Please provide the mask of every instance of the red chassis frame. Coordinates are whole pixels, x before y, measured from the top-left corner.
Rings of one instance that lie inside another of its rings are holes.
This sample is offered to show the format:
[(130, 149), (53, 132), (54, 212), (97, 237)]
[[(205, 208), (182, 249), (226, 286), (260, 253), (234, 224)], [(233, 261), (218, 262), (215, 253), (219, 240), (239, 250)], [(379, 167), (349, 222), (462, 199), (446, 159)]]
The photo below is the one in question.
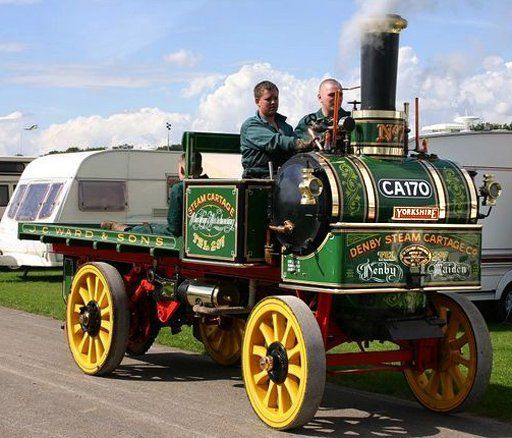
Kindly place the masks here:
[[(434, 339), (427, 339), (410, 342), (401, 342), (399, 350), (366, 352), (360, 343), (361, 352), (353, 353), (327, 353), (331, 349), (343, 343), (352, 341), (331, 317), (332, 309), (333, 295), (328, 293), (305, 293), (296, 289), (296, 295), (308, 304), (315, 316), (320, 328), (326, 352), (326, 364), (330, 375), (352, 373), (361, 373), (379, 371), (401, 371), (413, 367), (420, 371), (435, 365), (438, 355), (438, 341)], [(132, 269), (123, 276), (126, 287), (130, 294), (130, 305), (135, 307), (141, 298), (154, 290), (154, 285), (140, 275), (149, 268), (158, 267), (160, 272), (170, 277), (177, 273), (188, 278), (199, 278), (208, 274), (258, 280), (278, 284), (281, 280), (280, 269), (274, 266), (262, 265), (242, 267), (232, 267), (228, 265), (199, 263), (183, 261), (177, 257), (153, 257), (149, 253), (125, 252), (98, 249), (91, 252), (91, 247), (69, 246), (62, 243), (53, 243), (54, 251), (79, 260), (79, 264), (96, 261), (108, 261), (133, 265)], [(180, 307), (180, 303), (173, 301), (157, 303), (157, 317), (164, 326)]]

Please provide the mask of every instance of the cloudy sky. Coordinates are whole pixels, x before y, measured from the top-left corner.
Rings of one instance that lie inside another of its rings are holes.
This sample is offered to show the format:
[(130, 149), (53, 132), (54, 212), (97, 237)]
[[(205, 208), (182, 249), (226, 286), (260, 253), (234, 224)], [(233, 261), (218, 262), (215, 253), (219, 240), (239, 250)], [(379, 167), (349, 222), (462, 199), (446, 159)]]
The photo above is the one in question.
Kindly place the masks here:
[[(387, 12), (402, 14), (410, 24), (402, 33), (399, 66), (398, 105), (419, 95), (423, 125), (451, 121), (458, 115), (476, 115), (493, 122), (512, 122), (512, 1), (450, 0), (257, 0), (0, 0), (0, 154), (41, 154), (53, 149), (131, 144), (141, 147), (153, 147), (167, 143), (166, 121), (172, 123), (171, 142), (178, 143), (184, 130), (237, 132), (242, 122), (254, 112), (252, 88), (260, 80), (269, 79), (277, 83), (281, 91), (281, 111), (293, 125), (306, 113), (317, 110), (316, 89), (321, 78), (335, 76), (347, 86), (359, 85), (359, 22), (370, 13)], [(356, 91), (345, 93), (345, 102), (360, 97)], [(23, 129), (37, 123), (38, 130)]]

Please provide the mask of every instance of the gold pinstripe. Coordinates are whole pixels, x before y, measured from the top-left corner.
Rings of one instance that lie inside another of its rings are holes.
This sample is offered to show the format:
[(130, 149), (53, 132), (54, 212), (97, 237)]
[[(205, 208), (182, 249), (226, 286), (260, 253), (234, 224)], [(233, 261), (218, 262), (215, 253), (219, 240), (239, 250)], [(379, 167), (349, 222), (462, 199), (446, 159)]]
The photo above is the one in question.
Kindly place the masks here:
[(425, 160), (417, 160), (426, 170), (430, 175), (434, 183), (438, 197), (439, 207), (439, 220), (446, 220), (447, 213), (447, 209), (446, 194), (444, 185), (438, 171), (432, 164)]

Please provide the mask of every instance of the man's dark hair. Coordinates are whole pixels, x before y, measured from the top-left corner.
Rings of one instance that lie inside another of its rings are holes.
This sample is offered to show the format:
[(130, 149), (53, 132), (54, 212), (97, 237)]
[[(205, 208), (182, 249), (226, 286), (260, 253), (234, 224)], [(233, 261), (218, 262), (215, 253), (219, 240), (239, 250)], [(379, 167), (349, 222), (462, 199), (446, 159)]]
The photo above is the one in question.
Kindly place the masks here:
[(191, 162), (192, 171), (191, 173), (195, 175), (196, 173), (199, 174), (202, 172), (202, 155), (198, 152), (194, 151)]
[[(200, 152), (194, 151), (191, 160), (191, 167), (189, 170), (189, 175), (191, 175), (194, 177), (199, 177), (202, 172), (202, 156)], [(185, 166), (186, 155), (185, 153), (182, 153), (180, 160)]]
[(264, 91), (273, 91), (279, 93), (279, 90), (277, 86), (273, 83), (269, 81), (262, 81), (257, 84), (254, 88), (254, 95), (255, 99), (258, 99), (263, 95)]

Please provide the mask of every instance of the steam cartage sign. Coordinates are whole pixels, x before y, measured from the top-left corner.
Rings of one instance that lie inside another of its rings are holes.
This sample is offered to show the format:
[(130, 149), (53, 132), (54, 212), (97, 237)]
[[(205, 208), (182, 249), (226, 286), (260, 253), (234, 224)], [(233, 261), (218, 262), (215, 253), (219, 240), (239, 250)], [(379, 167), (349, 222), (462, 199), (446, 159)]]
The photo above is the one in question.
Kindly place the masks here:
[(188, 186), (186, 190), (186, 226), (185, 247), (187, 256), (206, 258), (234, 260), (236, 251), (237, 190), (235, 186), (214, 186), (203, 185), (199, 186)]

